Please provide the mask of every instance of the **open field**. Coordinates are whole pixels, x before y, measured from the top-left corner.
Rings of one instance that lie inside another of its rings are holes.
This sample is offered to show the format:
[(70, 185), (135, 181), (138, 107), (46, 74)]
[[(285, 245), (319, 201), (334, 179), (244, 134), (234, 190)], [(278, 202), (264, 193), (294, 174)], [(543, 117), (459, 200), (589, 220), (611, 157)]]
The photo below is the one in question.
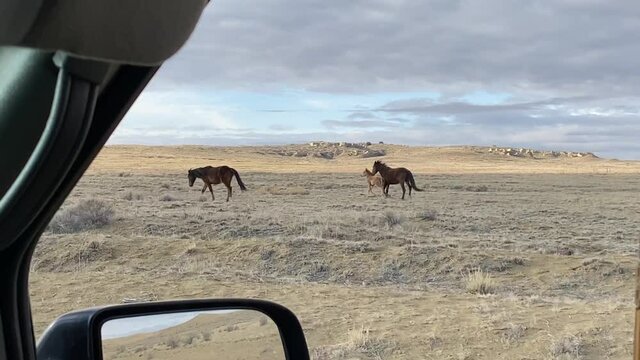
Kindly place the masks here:
[[(414, 148), (374, 144), (387, 153), (381, 158), (336, 157), (332, 160), (281, 155), (272, 148), (145, 147), (123, 146), (106, 148), (66, 202), (62, 213), (92, 198), (107, 208), (105, 226), (93, 229), (54, 227), (43, 236), (34, 256), (31, 279), (32, 305), (37, 335), (58, 315), (82, 307), (121, 302), (125, 299), (147, 300), (206, 297), (252, 297), (274, 300), (292, 308), (302, 322), (315, 359), (628, 359), (632, 350), (634, 272), (638, 255), (640, 163), (588, 158), (530, 159), (490, 154), (479, 148)], [(368, 196), (362, 169), (377, 159), (413, 170), (418, 185), (426, 190), (402, 202), (398, 186), (391, 186), (392, 197)], [(232, 201), (224, 203), (225, 187), (215, 186), (216, 202), (212, 202), (209, 194), (200, 195), (201, 181), (189, 189), (185, 172), (191, 167), (226, 164), (238, 170), (250, 191), (241, 193), (236, 185)]]

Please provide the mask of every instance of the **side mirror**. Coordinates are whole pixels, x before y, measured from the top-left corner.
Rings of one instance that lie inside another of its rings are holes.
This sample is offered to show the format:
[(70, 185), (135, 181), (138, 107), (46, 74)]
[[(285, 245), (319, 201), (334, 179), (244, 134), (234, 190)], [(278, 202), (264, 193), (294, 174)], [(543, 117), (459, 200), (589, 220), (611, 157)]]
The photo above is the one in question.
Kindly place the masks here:
[(309, 360), (309, 354), (301, 325), (293, 313), (281, 305), (267, 301), (243, 299), (221, 299), (217, 300), (192, 300), (127, 304), (82, 310), (63, 315), (53, 322), (42, 336), (37, 346), (37, 359), (88, 359), (92, 360), (129, 359), (197, 359), (202, 358), (233, 359), (296, 359)]

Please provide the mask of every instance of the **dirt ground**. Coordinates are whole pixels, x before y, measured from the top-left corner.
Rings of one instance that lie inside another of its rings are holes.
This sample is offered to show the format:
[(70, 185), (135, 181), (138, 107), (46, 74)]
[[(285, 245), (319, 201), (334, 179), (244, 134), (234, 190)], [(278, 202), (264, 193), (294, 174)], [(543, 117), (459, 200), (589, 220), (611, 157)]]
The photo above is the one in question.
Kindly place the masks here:
[[(590, 158), (552, 159), (516, 158), (494, 154), (477, 147), (424, 148), (373, 145), (387, 154), (379, 158), (338, 157), (331, 159), (286, 157), (268, 147), (219, 148), (118, 146), (105, 148), (64, 205), (63, 212), (89, 199), (98, 200), (114, 213), (108, 224), (96, 229), (47, 231), (34, 255), (30, 284), (36, 336), (57, 316), (72, 309), (128, 301), (213, 297), (247, 297), (274, 300), (292, 309), (301, 319), (314, 359), (628, 359), (632, 350), (634, 273), (637, 262), (640, 188), (640, 163)], [(414, 170), (418, 186), (425, 189), (402, 202), (398, 186), (392, 187), (390, 198), (369, 194), (361, 171), (378, 159)], [(224, 186), (215, 186), (216, 202), (207, 193), (200, 195), (201, 182), (189, 189), (185, 172), (191, 167), (226, 164), (238, 170), (249, 190), (241, 193), (234, 181), (234, 198), (226, 204)], [(207, 345), (204, 338), (181, 348)], [(137, 355), (154, 358), (146, 348)]]

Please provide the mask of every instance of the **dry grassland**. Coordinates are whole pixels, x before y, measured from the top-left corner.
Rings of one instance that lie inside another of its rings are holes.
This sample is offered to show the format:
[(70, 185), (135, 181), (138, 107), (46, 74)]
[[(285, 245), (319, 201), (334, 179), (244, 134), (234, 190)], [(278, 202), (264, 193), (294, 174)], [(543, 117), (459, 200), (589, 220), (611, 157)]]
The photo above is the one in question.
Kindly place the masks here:
[[(373, 145), (386, 151), (385, 163), (411, 168), (424, 191), (402, 202), (398, 186), (391, 186), (392, 197), (368, 196), (362, 170), (378, 158), (337, 157), (331, 160), (282, 156), (272, 147), (244, 147), (240, 148), (115, 146), (105, 148), (71, 195), (50, 229), (42, 238), (34, 256), (30, 285), (37, 334), (60, 313), (83, 307), (121, 302), (125, 299), (149, 300), (210, 297), (248, 297), (274, 300), (291, 308), (302, 321), (314, 359), (628, 359), (632, 349), (634, 273), (638, 255), (640, 163), (598, 159), (543, 159), (515, 158), (487, 153), (486, 149), (471, 147), (427, 148)], [(232, 201), (225, 204), (223, 186), (214, 187), (216, 201), (200, 193), (201, 183), (189, 189), (185, 172), (191, 167), (226, 164), (237, 169), (250, 190), (241, 193), (236, 185)], [(209, 344), (204, 338), (185, 347), (195, 349)], [(142, 349), (139, 357), (154, 358)]]

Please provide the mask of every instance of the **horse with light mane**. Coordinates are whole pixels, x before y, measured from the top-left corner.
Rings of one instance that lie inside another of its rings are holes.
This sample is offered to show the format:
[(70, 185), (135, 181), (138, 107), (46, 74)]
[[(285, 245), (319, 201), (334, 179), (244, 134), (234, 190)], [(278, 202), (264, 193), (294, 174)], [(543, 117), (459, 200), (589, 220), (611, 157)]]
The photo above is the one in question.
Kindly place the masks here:
[(384, 196), (384, 181), (380, 175), (375, 175), (370, 171), (366, 167), (362, 174), (362, 176), (366, 177), (367, 178), (368, 190), (368, 194), (373, 194), (372, 188), (374, 187), (378, 187), (382, 189)]
[(212, 185), (216, 185), (222, 183), (227, 187), (227, 197), (226, 201), (228, 202), (232, 195), (231, 179), (235, 176), (239, 186), (242, 191), (246, 191), (246, 187), (241, 179), (239, 173), (233, 168), (224, 165), (219, 167), (214, 167), (208, 166), (189, 170), (188, 173), (189, 186), (192, 187), (197, 177), (203, 180), (204, 185), (201, 191), (202, 195), (206, 191), (207, 187), (210, 191), (212, 196), (212, 200), (216, 200), (213, 192)]
[(411, 196), (412, 189), (416, 191), (424, 191), (416, 186), (414, 178), (411, 172), (407, 169), (402, 167), (400, 168), (391, 168), (381, 161), (375, 161), (373, 166), (372, 173), (375, 174), (380, 173), (385, 183), (383, 192), (388, 197), (389, 186), (392, 184), (400, 184), (402, 191), (402, 199), (405, 199), (405, 182), (409, 188), (409, 195)]

